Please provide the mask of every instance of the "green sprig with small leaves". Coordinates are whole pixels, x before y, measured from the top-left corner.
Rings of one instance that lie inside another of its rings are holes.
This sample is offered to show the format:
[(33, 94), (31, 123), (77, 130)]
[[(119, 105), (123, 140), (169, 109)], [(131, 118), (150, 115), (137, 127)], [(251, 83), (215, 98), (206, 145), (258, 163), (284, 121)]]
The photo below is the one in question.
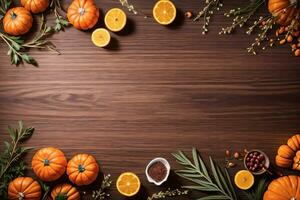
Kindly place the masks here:
[(33, 38), (28, 41), (26, 41), (20, 36), (10, 36), (3, 32), (0, 32), (0, 37), (7, 45), (9, 49), (7, 53), (7, 55), (9, 55), (11, 60), (11, 64), (16, 65), (18, 66), (19, 64), (26, 63), (36, 66), (38, 66), (37, 61), (32, 57), (28, 54), (28, 50), (33, 48), (38, 49), (44, 49), (52, 51), (59, 54), (60, 53), (56, 50), (54, 45), (49, 41), (46, 39), (54, 33), (53, 29), (45, 23), (44, 17), (42, 16), (40, 21), (40, 27), (38, 32)]
[(31, 137), (34, 131), (34, 127), (24, 127), (22, 122), (19, 122), (19, 127), (20, 128), (16, 129), (9, 127), (8, 130), (11, 140), (10, 142), (4, 140), (5, 147), (4, 151), (0, 153), (0, 195), (1, 199), (7, 199), (7, 191), (9, 183), (16, 177), (23, 176), (25, 171), (26, 171), (27, 167), (21, 157), (30, 150), (32, 149), (32, 147), (28, 147), (21, 145), (23, 141)]
[(57, 33), (58, 32), (62, 30), (62, 31), (69, 25), (69, 21), (64, 17), (62, 13), (65, 13), (64, 9), (62, 8), (60, 0), (52, 0), (50, 4), (50, 8), (53, 10), (55, 17), (55, 24), (54, 29)]
[(193, 20), (193, 21), (197, 21), (201, 19), (199, 18), (203, 18), (203, 23), (202, 30), (203, 28), (202, 34), (206, 34), (208, 32), (208, 28), (210, 21), (212, 15), (214, 14), (215, 10), (219, 11), (222, 6), (223, 8), (223, 3), (219, 0), (205, 0), (205, 7), (201, 10), (200, 10), (196, 16)]
[(111, 178), (111, 176), (109, 173), (108, 175), (104, 175), (104, 177), (102, 181), (101, 185), (99, 189), (95, 190), (92, 191), (92, 199), (95, 200), (103, 200), (111, 196), (108, 192), (108, 190), (111, 186), (112, 182), (110, 178)]
[(172, 154), (175, 158), (178, 163), (184, 168), (176, 171), (179, 176), (195, 184), (191, 185), (183, 186), (183, 188), (191, 190), (197, 190), (203, 192), (207, 192), (208, 196), (197, 199), (200, 200), (218, 199), (229, 200), (237, 200), (237, 197), (227, 169), (222, 170), (220, 166), (215, 163), (211, 157), (209, 157), (210, 163), (210, 173), (207, 167), (201, 157), (197, 149), (193, 148), (192, 155), (193, 159), (191, 160), (181, 151)]
[(152, 194), (151, 196), (146, 199), (148, 200), (163, 199), (169, 197), (173, 197), (178, 196), (187, 195), (189, 191), (187, 190), (173, 189), (172, 191), (169, 187), (166, 191), (161, 191), (157, 193)]

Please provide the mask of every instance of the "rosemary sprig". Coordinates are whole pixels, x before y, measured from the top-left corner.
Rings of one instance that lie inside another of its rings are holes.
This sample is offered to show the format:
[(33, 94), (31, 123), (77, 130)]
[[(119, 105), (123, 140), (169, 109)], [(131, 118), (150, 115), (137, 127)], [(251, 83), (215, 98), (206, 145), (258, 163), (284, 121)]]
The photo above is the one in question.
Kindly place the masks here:
[(265, 177), (264, 177), (260, 179), (256, 185), (255, 183), (255, 186), (251, 188), (253, 189), (248, 190), (245, 192), (248, 199), (249, 200), (262, 200), (263, 198), (264, 193), (266, 190), (269, 183), (269, 180)]
[(64, 9), (62, 8), (60, 0), (52, 0), (50, 4), (50, 8), (53, 10), (56, 20), (55, 18), (55, 24), (54, 29), (56, 32), (63, 31), (69, 24), (68, 20), (64, 17), (62, 13), (65, 13)]
[(21, 143), (27, 139), (32, 135), (34, 131), (33, 127), (28, 128), (24, 127), (22, 122), (19, 122), (19, 129), (14, 129), (8, 126), (8, 132), (11, 138), (11, 142), (4, 141), (5, 147), (4, 151), (0, 155), (0, 195), (1, 199), (7, 199), (7, 189), (10, 182), (16, 177), (24, 175), (24, 173), (27, 168), (25, 164), (21, 159), (23, 155), (33, 148), (29, 147), (21, 146)]
[(103, 180), (99, 189), (95, 190), (92, 191), (92, 199), (97, 200), (103, 200), (111, 196), (109, 195), (111, 194), (107, 193), (107, 191), (110, 187), (112, 183), (112, 181), (110, 179), (110, 174), (106, 175), (105, 174)]
[(211, 174), (208, 170), (205, 164), (197, 150), (193, 147), (192, 153), (193, 161), (186, 157), (184, 153), (180, 151), (172, 154), (175, 158), (178, 163), (184, 168), (176, 171), (179, 176), (190, 181), (194, 183), (194, 185), (184, 186), (182, 187), (191, 190), (197, 190), (199, 191), (213, 193), (205, 197), (199, 198), (199, 200), (218, 199), (237, 200), (237, 197), (229, 175), (226, 167), (223, 172), (219, 166), (215, 163), (210, 156), (210, 168)]
[(172, 197), (186, 195), (188, 194), (188, 190), (182, 190), (176, 189), (172, 190), (169, 188), (165, 191), (161, 191), (157, 193), (152, 194), (151, 196), (147, 198), (147, 200), (162, 199), (163, 199), (167, 197)]
[(205, 2), (206, 6), (201, 10), (199, 11), (197, 15), (193, 20), (193, 21), (197, 21), (201, 19), (199, 18), (203, 18), (203, 24), (202, 28), (203, 28), (202, 34), (206, 34), (208, 31), (208, 27), (211, 17), (214, 13), (214, 10), (216, 10), (218, 11), (223, 5), (220, 0), (205, 0)]
[(222, 28), (222, 30), (218, 33), (221, 34), (229, 34), (233, 32), (237, 27), (243, 27), (247, 22), (256, 12), (265, 2), (265, 0), (251, 0), (246, 6), (235, 9), (230, 10), (229, 12), (224, 14), (224, 16), (229, 17), (234, 17), (231, 26), (225, 27), (227, 28)]
[(54, 33), (53, 29), (50, 27), (46, 25), (45, 21), (43, 16), (42, 15), (40, 26), (40, 28), (36, 36), (31, 39), (31, 40), (25, 42), (25, 41), (22, 37), (18, 36), (18, 37), (8, 35), (3, 32), (0, 32), (0, 38), (6, 43), (9, 48), (7, 55), (9, 55), (11, 59), (11, 64), (18, 65), (23, 63), (27, 63), (36, 66), (38, 66), (36, 60), (27, 53), (28, 50), (33, 48), (40, 49), (46, 49), (54, 52), (59, 54), (59, 53), (55, 48), (55, 47), (51, 42), (47, 40), (47, 36), (48, 37)]

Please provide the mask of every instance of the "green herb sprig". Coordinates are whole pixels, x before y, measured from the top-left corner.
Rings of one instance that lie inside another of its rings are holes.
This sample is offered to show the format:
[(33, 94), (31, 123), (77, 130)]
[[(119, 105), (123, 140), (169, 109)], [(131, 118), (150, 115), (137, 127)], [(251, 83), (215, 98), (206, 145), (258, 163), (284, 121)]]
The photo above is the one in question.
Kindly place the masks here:
[(23, 63), (27, 63), (36, 66), (38, 66), (37, 61), (27, 53), (29, 49), (44, 49), (52, 51), (59, 54), (60, 53), (56, 50), (54, 45), (49, 41), (46, 39), (54, 33), (53, 29), (45, 23), (44, 17), (42, 16), (40, 21), (40, 27), (38, 32), (35, 37), (28, 41), (26, 41), (20, 36), (17, 37), (8, 35), (3, 32), (0, 32), (0, 37), (7, 45), (9, 49), (7, 53), (7, 55), (9, 55), (11, 59), (11, 64), (18, 65)]
[(26, 147), (21, 145), (24, 140), (28, 139), (32, 135), (34, 131), (34, 127), (27, 127), (29, 128), (24, 127), (22, 122), (19, 122), (19, 129), (15, 129), (10, 127), (7, 129), (11, 139), (11, 142), (4, 141), (5, 147), (4, 151), (0, 155), (0, 195), (1, 199), (7, 199), (7, 189), (10, 182), (16, 177), (24, 175), (24, 173), (27, 168), (25, 164), (22, 160), (22, 156), (33, 148), (31, 147)]
[(188, 190), (184, 190), (176, 189), (172, 190), (169, 188), (165, 191), (161, 191), (157, 193), (152, 194), (151, 196), (147, 198), (147, 200), (162, 199), (169, 197), (173, 197), (178, 196), (186, 195), (188, 194)]
[(178, 163), (184, 168), (176, 171), (179, 176), (190, 181), (194, 183), (193, 185), (183, 186), (183, 188), (191, 190), (196, 190), (209, 193), (209, 196), (203, 197), (197, 200), (210, 200), (214, 199), (233, 200), (238, 200), (228, 172), (226, 168), (222, 171), (220, 166), (215, 163), (211, 157), (209, 157), (210, 163), (210, 173), (205, 164), (197, 150), (193, 147), (192, 154), (193, 160), (191, 160), (181, 151), (172, 154), (175, 158)]
[(10, 7), (12, 5), (12, 1), (10, 0), (1, 0), (0, 3), (0, 20), (3, 18), (7, 11)]
[(62, 13), (65, 13), (64, 9), (62, 8), (60, 0), (52, 0), (50, 4), (50, 8), (53, 10), (55, 17), (55, 24), (54, 29), (57, 33), (58, 32), (62, 30), (62, 31), (69, 25), (69, 21), (64, 17)]

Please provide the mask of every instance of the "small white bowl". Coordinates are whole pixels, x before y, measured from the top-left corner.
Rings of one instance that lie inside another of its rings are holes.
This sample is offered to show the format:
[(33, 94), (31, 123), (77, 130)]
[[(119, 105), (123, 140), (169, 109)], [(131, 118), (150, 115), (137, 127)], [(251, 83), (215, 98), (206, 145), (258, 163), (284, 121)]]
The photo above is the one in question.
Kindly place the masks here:
[[(145, 170), (145, 173), (149, 182), (152, 183), (153, 183), (158, 186), (159, 186), (167, 180), (169, 176), (171, 167), (170, 166), (169, 162), (164, 158), (163, 158), (160, 157), (156, 158), (150, 161)], [(165, 178), (163, 180), (159, 182), (155, 181), (148, 173), (148, 170), (150, 166), (154, 163), (156, 162), (160, 162), (163, 163), (167, 170)]]

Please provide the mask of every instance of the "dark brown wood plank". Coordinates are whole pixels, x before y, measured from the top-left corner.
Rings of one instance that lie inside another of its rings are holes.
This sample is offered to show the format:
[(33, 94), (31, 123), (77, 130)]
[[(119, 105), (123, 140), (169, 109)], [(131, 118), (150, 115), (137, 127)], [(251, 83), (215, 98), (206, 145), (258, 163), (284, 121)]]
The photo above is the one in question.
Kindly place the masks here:
[[(102, 172), (112, 174), (114, 180), (122, 171), (133, 171), (139, 174), (146, 191), (150, 194), (161, 189), (148, 183), (144, 174), (144, 169), (148, 161), (157, 156), (164, 156), (171, 162), (173, 169), (178, 167), (169, 153), (180, 149), (189, 152), (193, 146), (197, 147), (204, 156), (212, 155), (222, 163), (225, 149), (237, 150), (259, 148), (265, 151), (273, 160), (277, 147), (300, 128), (300, 59), (292, 56), (288, 46), (270, 49), (256, 56), (249, 55), (245, 49), (254, 38), (243, 35), (244, 29), (233, 35), (218, 36), (219, 30), (231, 22), (223, 17), (223, 12), (244, 2), (229, 1), (225, 3), (225, 8), (212, 19), (209, 35), (201, 35), (201, 24), (179, 19), (176, 24), (168, 28), (160, 26), (151, 19), (145, 19), (127, 12), (129, 20), (127, 31), (122, 34), (112, 34), (114, 41), (111, 49), (100, 49), (93, 46), (90, 40), (91, 31), (83, 32), (70, 28), (65, 31), (53, 36), (52, 40), (63, 55), (58, 56), (48, 52), (32, 51), (32, 55), (38, 60), (40, 67), (22, 66), (18, 68), (11, 66), (6, 54), (6, 46), (1, 42), (0, 55), (0, 148), (4, 147), (2, 141), (8, 139), (5, 130), (8, 124), (14, 124), (21, 119), (27, 124), (36, 127), (36, 132), (27, 144), (38, 148), (53, 145), (62, 149), (70, 159), (74, 153), (89, 152), (102, 162)], [(192, 1), (175, 1), (181, 15), (187, 10), (197, 11), (202, 2)], [(136, 8), (150, 14), (154, 1), (132, 1)], [(96, 1), (102, 12), (102, 16), (110, 7), (120, 7), (118, 1)], [(113, 188), (113, 199), (123, 199)], [(32, 156), (33, 152), (26, 157), (28, 162)], [(240, 199), (244, 199), (243, 193), (239, 192)], [(102, 17), (98, 26), (103, 26)]]

